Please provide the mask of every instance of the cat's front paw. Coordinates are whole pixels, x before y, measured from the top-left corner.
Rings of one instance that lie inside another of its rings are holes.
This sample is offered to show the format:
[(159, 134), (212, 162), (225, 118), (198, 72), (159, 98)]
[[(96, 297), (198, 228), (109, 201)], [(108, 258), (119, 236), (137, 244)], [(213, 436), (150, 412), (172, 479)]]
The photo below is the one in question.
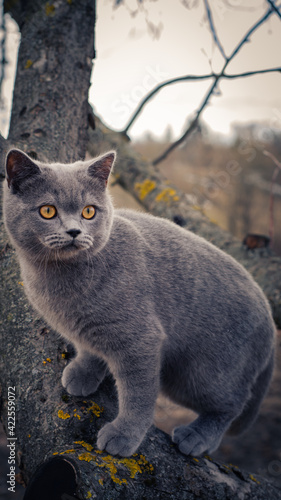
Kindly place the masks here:
[(103, 365), (93, 362), (89, 367), (89, 363), (85, 363), (85, 367), (83, 364), (83, 360), (75, 358), (67, 365), (63, 372), (62, 379), (62, 384), (68, 393), (74, 396), (82, 396), (84, 397), (94, 393), (97, 389), (104, 377), (106, 369)]
[(142, 440), (144, 436), (145, 432), (141, 434), (138, 429), (132, 429), (129, 424), (127, 426), (123, 423), (122, 425), (118, 424), (117, 420), (107, 424), (100, 430), (98, 434), (97, 445), (98, 449), (105, 450), (112, 455), (119, 455), (123, 457), (128, 457), (135, 453)]

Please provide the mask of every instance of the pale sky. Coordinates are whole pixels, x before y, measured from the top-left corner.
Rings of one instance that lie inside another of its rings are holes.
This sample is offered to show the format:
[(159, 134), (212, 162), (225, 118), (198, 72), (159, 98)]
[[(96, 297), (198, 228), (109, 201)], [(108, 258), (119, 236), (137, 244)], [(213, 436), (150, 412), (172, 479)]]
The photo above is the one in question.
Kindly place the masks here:
[[(97, 56), (94, 65), (89, 98), (98, 113), (108, 125), (118, 130), (124, 127), (137, 104), (145, 94), (163, 80), (189, 74), (204, 74), (222, 69), (223, 59), (214, 43), (207, 24), (203, 0), (143, 0), (141, 10), (136, 0), (126, 0), (117, 8), (113, 8), (113, 0), (97, 0), (96, 47)], [(281, 73), (255, 76), (246, 79), (222, 81), (219, 86), (221, 94), (213, 97), (202, 115), (205, 122), (215, 131), (228, 135), (232, 122), (266, 122), (281, 130)], [(174, 135), (178, 136), (201, 102), (212, 81), (196, 83), (179, 83), (164, 89), (149, 103), (130, 131), (131, 137), (137, 138), (149, 131), (158, 137), (171, 125)], [(268, 5), (265, 0), (209, 0), (217, 32), (225, 51), (228, 56), (246, 32), (265, 12)], [(231, 73), (281, 66), (281, 19), (275, 13), (254, 34), (226, 70)], [(7, 117), (16, 62), (16, 49), (19, 38), (15, 24), (11, 20), (8, 25), (8, 57), (10, 64), (6, 66), (7, 79), (4, 90), (6, 109), (0, 113), (0, 122), (2, 134), (7, 135)], [(151, 32), (150, 25), (160, 27), (159, 37)]]
[[(220, 71), (224, 60), (213, 42), (206, 20), (203, 0), (147, 0), (142, 3), (147, 12), (141, 11), (132, 16), (129, 11), (137, 11), (137, 0), (129, 0), (125, 2), (129, 8), (123, 5), (112, 9), (113, 0), (97, 0), (98, 14), (96, 29), (96, 42), (97, 56), (94, 66), (90, 99), (96, 110), (108, 124), (117, 129), (122, 129), (142, 96), (162, 80), (189, 74), (204, 74), (210, 72), (210, 63), (214, 71)], [(223, 81), (219, 87), (223, 95), (211, 97), (211, 105), (204, 111), (203, 118), (216, 132), (228, 133), (232, 122), (268, 121), (281, 128), (281, 73), (267, 75), (255, 76), (246, 79)], [(180, 83), (162, 90), (147, 106), (143, 113), (130, 131), (131, 136), (137, 137), (149, 130), (157, 136), (161, 135), (170, 123), (176, 135), (180, 134), (188, 118), (197, 108), (210, 85), (210, 81), (198, 83)], [(251, 26), (261, 17), (269, 5), (265, 0), (209, 0), (214, 20), (220, 40), (228, 56)], [(281, 19), (273, 14), (267, 22), (258, 29), (229, 66), (227, 72), (232, 73), (274, 67), (281, 67)], [(151, 21), (155, 26), (162, 25), (161, 34), (157, 39), (150, 34), (148, 25)], [(254, 6), (255, 10), (246, 10)]]

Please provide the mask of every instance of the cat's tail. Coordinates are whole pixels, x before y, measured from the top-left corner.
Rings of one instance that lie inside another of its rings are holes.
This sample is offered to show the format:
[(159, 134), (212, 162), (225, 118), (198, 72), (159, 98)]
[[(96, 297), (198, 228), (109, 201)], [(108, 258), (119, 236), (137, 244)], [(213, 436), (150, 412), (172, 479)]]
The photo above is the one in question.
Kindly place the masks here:
[(274, 353), (273, 351), (268, 363), (265, 368), (260, 374), (252, 387), (252, 391), (250, 399), (247, 402), (242, 412), (232, 423), (230, 427), (226, 433), (232, 435), (237, 435), (243, 433), (253, 423), (257, 416), (259, 408), (269, 386), (270, 381), (272, 376), (274, 365)]

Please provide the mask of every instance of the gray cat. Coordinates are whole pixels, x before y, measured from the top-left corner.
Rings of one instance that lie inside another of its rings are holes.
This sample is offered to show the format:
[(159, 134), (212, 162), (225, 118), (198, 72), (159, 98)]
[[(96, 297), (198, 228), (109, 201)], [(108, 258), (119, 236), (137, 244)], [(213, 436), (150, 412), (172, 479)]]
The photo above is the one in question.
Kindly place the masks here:
[(115, 379), (119, 397), (119, 412), (117, 418), (103, 427), (98, 434), (97, 447), (110, 453), (128, 457), (137, 450), (153, 420), (154, 404), (160, 389), (174, 401), (198, 412), (198, 417), (193, 423), (175, 428), (172, 439), (184, 454), (198, 455), (212, 452), (218, 447), (225, 432), (239, 433), (248, 427), (254, 419), (270, 382), (273, 366), (275, 329), (269, 306), (261, 290), (241, 265), (205, 240), (166, 220), (128, 210), (114, 210), (106, 187), (115, 156), (114, 151), (92, 160), (69, 165), (47, 164), (32, 160), (19, 150), (11, 150), (7, 157), (7, 176), (4, 188), (4, 213), (6, 227), (18, 254), (25, 291), (31, 303), (55, 330), (76, 347), (76, 356), (63, 371), (62, 384), (70, 394), (84, 397), (96, 391), (108, 369)]

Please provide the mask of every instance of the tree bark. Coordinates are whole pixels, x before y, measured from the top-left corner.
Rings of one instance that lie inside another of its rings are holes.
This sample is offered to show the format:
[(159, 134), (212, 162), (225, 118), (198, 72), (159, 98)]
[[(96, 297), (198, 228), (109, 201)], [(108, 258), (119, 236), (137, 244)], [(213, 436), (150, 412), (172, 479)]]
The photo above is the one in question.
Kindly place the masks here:
[(53, 3), (41, 0), (31, 1), (23, 2), (5, 2), (6, 9), (14, 16), (21, 30), (21, 42), (19, 50), (9, 137), (10, 141), (16, 143), (18, 147), (33, 156), (50, 161), (74, 161), (84, 157), (87, 138), (87, 128), (88, 92), (94, 54), (95, 7), (93, 0), (60, 0)]
[[(0, 241), (1, 305), (0, 381), (1, 385), (0, 413), (11, 447), (15, 446), (16, 454), (25, 483), (29, 484), (25, 499), (49, 500), (81, 498), (114, 499), (194, 499), (199, 497), (203, 499), (281, 499), (280, 492), (263, 479), (241, 471), (234, 466), (218, 464), (208, 457), (197, 459), (181, 455), (168, 436), (154, 427), (150, 430), (138, 453), (129, 459), (116, 458), (95, 449), (96, 435), (101, 426), (116, 415), (118, 404), (113, 382), (108, 377), (93, 397), (84, 399), (67, 396), (60, 383), (61, 373), (72, 351), (32, 310), (25, 297), (15, 253), (9, 244), (1, 221)], [(93, 57), (95, 5), (93, 0), (45, 2), (37, 0), (24, 2), (14, 1), (12, 12), (21, 27), (22, 35), (12, 113), (11, 128), (8, 142), (0, 140), (1, 165), (3, 169), (5, 151), (13, 144), (41, 159), (69, 161), (83, 157), (86, 147), (87, 109), (86, 105), (90, 74), (87, 58)], [(130, 160), (130, 153), (120, 148), (120, 154), (128, 168), (128, 178), (133, 178), (135, 168), (136, 182), (142, 183), (144, 179), (136, 168), (137, 160)], [(15, 429), (10, 414), (16, 409)], [(142, 188), (134, 186), (139, 194)], [(139, 165), (147, 168), (144, 161)]]

